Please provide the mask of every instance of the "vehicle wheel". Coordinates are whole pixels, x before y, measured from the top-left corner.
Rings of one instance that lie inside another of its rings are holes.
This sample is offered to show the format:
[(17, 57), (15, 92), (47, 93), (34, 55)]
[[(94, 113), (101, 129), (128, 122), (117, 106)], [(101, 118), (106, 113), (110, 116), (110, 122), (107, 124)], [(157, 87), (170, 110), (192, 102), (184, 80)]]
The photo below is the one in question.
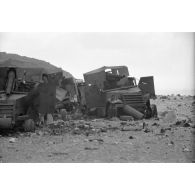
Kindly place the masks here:
[(156, 117), (158, 117), (157, 106), (154, 104), (151, 105), (152, 113), (152, 117), (158, 118)]
[(151, 118), (152, 116), (152, 111), (151, 107), (146, 107), (145, 111), (144, 112), (144, 118), (147, 119)]
[(33, 119), (28, 119), (26, 120), (25, 120), (24, 124), (24, 128), (25, 132), (30, 132), (35, 131), (35, 123)]

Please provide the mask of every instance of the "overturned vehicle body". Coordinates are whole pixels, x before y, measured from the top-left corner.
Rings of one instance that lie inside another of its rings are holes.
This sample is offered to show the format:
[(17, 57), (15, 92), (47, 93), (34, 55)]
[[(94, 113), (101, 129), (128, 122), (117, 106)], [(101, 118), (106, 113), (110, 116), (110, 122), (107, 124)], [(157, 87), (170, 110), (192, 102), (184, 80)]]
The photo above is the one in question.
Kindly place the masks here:
[(115, 116), (119, 117), (122, 116), (129, 115), (136, 119), (148, 118), (157, 116), (157, 109), (155, 105), (150, 105), (150, 98), (155, 98), (155, 93), (153, 76), (145, 77), (141, 77), (137, 85), (135, 78), (129, 76), (128, 68), (125, 66), (104, 66), (104, 67), (94, 70), (84, 74), (85, 86), (85, 96), (86, 106), (89, 112), (95, 112), (95, 114), (101, 117), (111, 117)]
[[(54, 109), (55, 105), (56, 87), (58, 78), (60, 78), (62, 73), (60, 69), (56, 68), (56, 70), (48, 70), (42, 67), (36, 67), (17, 60), (12, 60), (10, 59), (0, 64), (0, 129), (12, 129), (17, 126), (20, 127), (22, 126), (28, 131), (34, 130), (35, 126), (35, 122), (37, 119), (38, 109), (45, 110), (49, 108)], [(47, 88), (41, 87), (42, 77), (44, 73), (48, 76), (49, 84)], [(44, 105), (40, 104), (44, 101)]]

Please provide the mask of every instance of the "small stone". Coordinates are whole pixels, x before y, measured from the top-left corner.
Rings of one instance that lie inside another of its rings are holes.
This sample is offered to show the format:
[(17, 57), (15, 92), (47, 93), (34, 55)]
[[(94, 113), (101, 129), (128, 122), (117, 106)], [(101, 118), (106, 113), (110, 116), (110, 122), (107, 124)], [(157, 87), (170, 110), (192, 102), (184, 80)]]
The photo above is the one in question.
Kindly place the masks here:
[(86, 147), (83, 149), (88, 150), (98, 150), (98, 148), (94, 148)]
[(164, 99), (163, 100), (168, 98), (166, 97), (168, 96), (161, 96), (160, 99)]
[(90, 125), (84, 125), (84, 126), (85, 129), (89, 129), (90, 127)]
[(102, 132), (106, 132), (108, 131), (104, 128), (100, 128), (100, 131)]
[(9, 141), (11, 143), (15, 143), (16, 142), (16, 138), (10, 138)]
[(170, 146), (174, 145), (174, 142), (172, 141), (171, 140), (169, 144), (168, 142), (168, 146)]
[(113, 117), (109, 120), (114, 121), (119, 121), (119, 118), (115, 117)]
[(44, 133), (41, 131), (37, 131), (36, 134), (40, 136), (42, 136)]
[(134, 137), (133, 136), (129, 136), (129, 139), (134, 139)]
[(79, 131), (81, 129), (77, 127), (74, 128), (75, 131)]
[(191, 150), (189, 148), (185, 147), (184, 149), (183, 147), (183, 152), (191, 152)]
[(128, 123), (123, 121), (119, 124), (124, 125), (126, 125)]
[(131, 116), (120, 116), (120, 120), (125, 121), (134, 121), (134, 118)]
[(186, 122), (187, 123), (184, 123), (183, 127), (190, 127), (190, 124)]
[(152, 126), (159, 126), (159, 124), (155, 122), (155, 123), (152, 124)]
[(150, 131), (147, 127), (144, 131), (145, 133), (149, 133)]

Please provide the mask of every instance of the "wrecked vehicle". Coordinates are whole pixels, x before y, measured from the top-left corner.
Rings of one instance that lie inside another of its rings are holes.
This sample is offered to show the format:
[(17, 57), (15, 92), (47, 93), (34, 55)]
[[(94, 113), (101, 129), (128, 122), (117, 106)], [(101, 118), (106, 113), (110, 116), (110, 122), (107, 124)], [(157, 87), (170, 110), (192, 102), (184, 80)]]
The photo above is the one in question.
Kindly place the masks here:
[(60, 112), (65, 109), (65, 113), (67, 114), (74, 115), (75, 113), (76, 112), (82, 114), (86, 114), (86, 109), (85, 90), (85, 83), (80, 79), (76, 79), (73, 77), (68, 77), (70, 78), (63, 77), (59, 83), (59, 86), (57, 86), (56, 91), (56, 97), (57, 101), (56, 106), (56, 110), (58, 113), (62, 113)]
[[(56, 71), (50, 71), (45, 68), (40, 67), (33, 67), (33, 66), (17, 60), (12, 60), (10, 59), (5, 61), (0, 64), (0, 129), (12, 129), (17, 126), (19, 127), (23, 126), (26, 131), (30, 131), (34, 130), (35, 126), (35, 120), (37, 119), (37, 115), (35, 105), (38, 107), (41, 107), (41, 101), (47, 102), (44, 104), (48, 107), (54, 106), (55, 102), (55, 92), (56, 92), (55, 88), (57, 84), (57, 79), (61, 77), (61, 69), (57, 68), (56, 67)], [(38, 87), (42, 79), (43, 74), (48, 74), (48, 80), (51, 81), (52, 85), (48, 85), (49, 87), (43, 90)], [(39, 99), (33, 98), (38, 89), (41, 90)], [(45, 97), (49, 95), (49, 98), (45, 98)], [(47, 109), (43, 107), (42, 110)]]
[(141, 77), (137, 85), (135, 77), (129, 77), (129, 72), (127, 66), (105, 66), (98, 69), (88, 72), (84, 74), (85, 86), (85, 94), (86, 106), (89, 112), (95, 112), (95, 114), (101, 117), (111, 117), (115, 116), (119, 117), (123, 115), (128, 115), (132, 116), (136, 119), (149, 118), (153, 116), (157, 117), (157, 110), (156, 105), (150, 105), (150, 98), (156, 98), (155, 93), (153, 76)]
[(67, 112), (72, 112), (77, 108), (79, 104), (78, 97), (78, 88), (74, 78), (73, 77), (67, 78), (63, 77), (60, 81), (59, 84), (56, 89), (56, 97), (57, 101), (56, 106), (56, 110), (58, 110), (58, 112), (62, 109), (66, 109)]

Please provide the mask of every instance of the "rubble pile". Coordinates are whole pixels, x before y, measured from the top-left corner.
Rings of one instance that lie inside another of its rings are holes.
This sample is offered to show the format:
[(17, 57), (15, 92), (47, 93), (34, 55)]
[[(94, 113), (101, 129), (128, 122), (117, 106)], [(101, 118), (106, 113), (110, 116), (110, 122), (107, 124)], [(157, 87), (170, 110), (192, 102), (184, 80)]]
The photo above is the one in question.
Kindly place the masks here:
[(83, 120), (68, 120), (70, 121), (56, 120), (58, 121), (54, 121), (54, 123), (49, 125), (48, 127), (48, 131), (50, 135), (62, 135), (66, 133), (70, 133), (74, 135), (78, 135), (83, 134), (87, 136), (90, 134), (94, 134), (100, 132), (103, 128), (94, 129), (96, 128), (90, 122)]

